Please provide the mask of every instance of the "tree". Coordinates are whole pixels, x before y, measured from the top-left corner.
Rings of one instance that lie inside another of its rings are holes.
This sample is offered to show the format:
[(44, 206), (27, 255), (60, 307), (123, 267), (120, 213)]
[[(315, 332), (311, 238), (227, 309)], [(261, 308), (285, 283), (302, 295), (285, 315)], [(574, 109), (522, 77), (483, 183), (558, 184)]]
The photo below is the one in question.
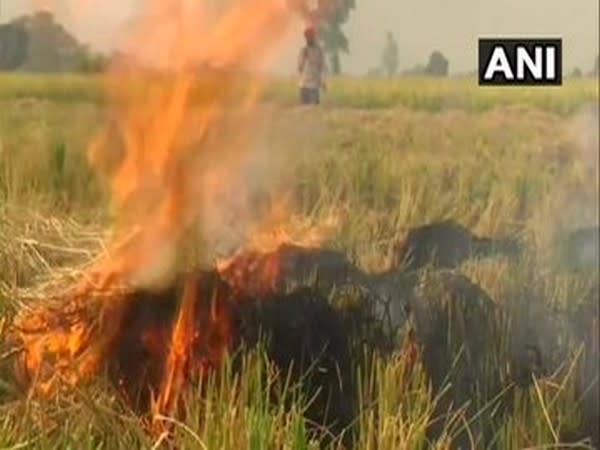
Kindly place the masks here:
[(398, 67), (398, 48), (396, 40), (391, 32), (387, 32), (386, 43), (383, 54), (382, 59), (382, 67), (384, 72), (388, 77), (392, 77), (396, 74)]
[(429, 61), (425, 69), (425, 73), (432, 76), (436, 76), (443, 77), (448, 75), (449, 69), (449, 63), (446, 57), (439, 51), (434, 51), (430, 56)]
[(25, 28), (16, 23), (9, 23), (0, 27), (0, 70), (15, 70), (22, 66), (26, 59), (29, 42), (29, 38)]
[(72, 71), (80, 70), (88, 72), (95, 72), (103, 70), (106, 64), (105, 58), (101, 55), (94, 54), (73, 36), (61, 25), (55, 21), (51, 13), (44, 11), (30, 15), (26, 15), (15, 19), (7, 24), (0, 26), (0, 70), (15, 70), (49, 72)]
[(84, 53), (85, 49), (60, 23), (56, 22), (52, 14), (47, 11), (41, 11), (29, 16), (25, 16), (18, 20), (27, 31), (29, 38), (29, 43), (27, 51), (27, 57), (21, 69), (30, 71), (51, 72), (69, 71), (76, 70)]
[(325, 52), (328, 56), (332, 73), (336, 75), (341, 73), (340, 53), (349, 53), (349, 42), (342, 29), (342, 27), (348, 19), (351, 11), (355, 8), (355, 0), (319, 0), (318, 11), (322, 11), (319, 15), (321, 19), (319, 29), (321, 38)]

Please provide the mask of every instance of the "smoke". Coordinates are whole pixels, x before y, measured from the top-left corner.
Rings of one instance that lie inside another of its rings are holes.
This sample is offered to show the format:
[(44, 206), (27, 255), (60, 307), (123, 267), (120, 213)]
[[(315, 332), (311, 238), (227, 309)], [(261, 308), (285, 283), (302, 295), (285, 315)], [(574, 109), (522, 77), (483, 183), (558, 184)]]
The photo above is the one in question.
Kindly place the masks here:
[[(110, 256), (91, 269), (103, 279), (115, 279), (147, 286), (157, 279), (161, 283), (175, 274), (177, 262), (185, 262), (188, 235), (215, 246), (224, 234), (223, 221), (236, 221), (236, 215), (248, 201), (251, 191), (244, 186), (257, 120), (258, 103), (265, 80), (254, 72), (259, 68), (268, 65), (289, 25), (292, 13), (278, 0), (238, 0), (230, 2), (219, 14), (213, 14), (209, 1), (193, 2), (186, 0), (155, 0), (142, 3), (121, 48), (144, 65), (113, 63), (105, 78), (108, 103), (107, 110), (115, 126), (93, 141), (90, 150), (90, 162), (98, 161), (105, 152), (110, 152), (111, 135), (117, 134), (121, 152), (107, 177), (115, 213), (114, 242), (110, 243)], [(210, 228), (216, 232), (196, 235), (194, 230)]]
[[(294, 120), (277, 120), (278, 111), (262, 106), (256, 112), (252, 140), (247, 143), (248, 149), (238, 161), (235, 173), (225, 174), (231, 167), (224, 166), (222, 171), (216, 170), (204, 192), (210, 195), (204, 199), (207, 212), (199, 224), (202, 235), (211, 237), (211, 242), (206, 243), (206, 257), (210, 260), (230, 255), (253, 239), (258, 232), (282, 230), (292, 238), (302, 239), (302, 234), (310, 231), (311, 224), (303, 223), (294, 215), (295, 206), (294, 201), (296, 187), (300, 181), (298, 170), (305, 158), (312, 159), (320, 147), (319, 142), (326, 136), (326, 126), (312, 110), (287, 111), (294, 116)], [(216, 189), (220, 171), (229, 181)]]
[(563, 193), (565, 208), (564, 214), (570, 219), (570, 228), (598, 225), (599, 177), (599, 153), (600, 149), (599, 132), (599, 105), (596, 103), (585, 106), (571, 118), (567, 126), (567, 134), (573, 143), (573, 148), (576, 153), (575, 163), (578, 182), (575, 186)]
[(599, 137), (599, 122), (598, 103), (593, 103), (581, 108), (565, 122), (563, 129), (564, 139), (559, 143), (560, 157), (556, 171), (555, 180), (545, 200), (538, 213), (537, 226), (544, 228), (550, 233), (545, 236), (554, 240), (565, 234), (581, 228), (594, 226), (598, 225), (599, 213)]
[(570, 137), (576, 145), (579, 155), (580, 160), (588, 171), (590, 176), (594, 176), (598, 180), (600, 143), (599, 136), (600, 105), (596, 103), (594, 104), (589, 104), (582, 108), (571, 120), (568, 127)]

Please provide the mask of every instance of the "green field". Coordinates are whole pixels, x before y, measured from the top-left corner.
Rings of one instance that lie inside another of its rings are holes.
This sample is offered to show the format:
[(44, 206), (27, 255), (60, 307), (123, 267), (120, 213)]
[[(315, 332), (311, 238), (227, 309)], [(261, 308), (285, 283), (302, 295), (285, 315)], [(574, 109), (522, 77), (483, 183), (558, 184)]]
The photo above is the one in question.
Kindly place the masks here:
[[(596, 79), (568, 80), (561, 88), (479, 88), (472, 79), (414, 79), (382, 80), (332, 79), (321, 109), (296, 108), (293, 81), (275, 80), (267, 90), (258, 112), (263, 120), (258, 133), (256, 156), (270, 162), (259, 174), (269, 190), (292, 192), (295, 200), (293, 213), (318, 225), (335, 209), (341, 221), (326, 245), (345, 251), (357, 265), (371, 272), (385, 268), (391, 245), (407, 228), (450, 218), (483, 236), (519, 235), (534, 249), (519, 261), (495, 260), (465, 263), (459, 270), (484, 288), (496, 303), (521, 312), (528, 301), (560, 313), (574, 308), (598, 278), (597, 271), (571, 271), (558, 253), (557, 239), (564, 230), (598, 223), (598, 155), (593, 136), (600, 91)], [(164, 438), (147, 433), (139, 418), (122, 405), (104, 379), (51, 399), (28, 398), (16, 388), (3, 342), (10, 319), (26, 297), (43, 291), (44, 283), (65, 275), (72, 276), (102, 251), (110, 221), (107, 188), (87, 165), (86, 147), (103, 116), (105, 101), (99, 80), (77, 76), (0, 75), (0, 381), (0, 448), (79, 449), (162, 448)], [(316, 449), (324, 435), (312, 435), (302, 418), (303, 400), (299, 398), (290, 409), (268, 403), (269, 393), (263, 376), (268, 367), (259, 352), (249, 355), (241, 376), (227, 375), (209, 381), (207, 397), (201, 402), (191, 392), (185, 421), (174, 423), (176, 448), (241, 449)], [(436, 442), (427, 442), (425, 431), (433, 418), (435, 398), (428, 390), (426, 378), (418, 371), (409, 376), (404, 359), (374, 360), (361, 369), (356, 449), (449, 448), (452, 435), (469, 423), (449, 420)], [(560, 442), (579, 442), (581, 418), (574, 398), (572, 370), (544, 376), (516, 393), (509, 418), (495, 431), (495, 449), (562, 448)], [(576, 352), (574, 348), (563, 366), (572, 367)]]

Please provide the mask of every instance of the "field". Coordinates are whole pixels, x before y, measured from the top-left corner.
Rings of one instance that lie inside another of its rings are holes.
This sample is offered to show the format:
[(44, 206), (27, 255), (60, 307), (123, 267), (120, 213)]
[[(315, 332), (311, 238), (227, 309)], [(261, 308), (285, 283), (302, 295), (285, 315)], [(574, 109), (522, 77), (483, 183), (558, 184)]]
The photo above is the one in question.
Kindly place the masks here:
[[(598, 224), (598, 84), (596, 79), (568, 80), (563, 88), (533, 89), (483, 89), (469, 79), (418, 79), (380, 80), (332, 79), (322, 109), (297, 108), (293, 81), (275, 80), (265, 94), (258, 112), (263, 120), (256, 132), (256, 177), (269, 191), (294, 193), (293, 214), (314, 224), (323, 223), (335, 209), (339, 222), (324, 244), (344, 251), (358, 266), (369, 271), (384, 270), (392, 244), (408, 228), (451, 218), (481, 236), (520, 236), (531, 250), (517, 260), (498, 259), (468, 261), (456, 269), (481, 286), (497, 304), (515, 312), (515, 320), (549, 347), (562, 339), (544, 319), (546, 310), (561, 316), (575, 309), (598, 279), (597, 270), (573, 270), (560, 252), (560, 236), (570, 229)], [(11, 319), (28, 296), (35, 295), (45, 283), (60, 277), (74, 277), (102, 251), (112, 214), (106, 185), (87, 165), (86, 147), (104, 115), (101, 82), (94, 78), (0, 75), (0, 387), (0, 448), (78, 449), (161, 448), (166, 438), (148, 433), (140, 419), (125, 407), (104, 379), (51, 399), (27, 398), (16, 386), (1, 343)], [(298, 398), (289, 409), (269, 402), (268, 367), (259, 350), (247, 357), (241, 374), (211, 378), (203, 401), (189, 393), (186, 420), (174, 422), (176, 448), (241, 449), (318, 449), (323, 435), (311, 433), (301, 415), (307, 399)], [(448, 448), (454, 434), (469, 427), (470, 421), (459, 415), (447, 420), (434, 442), (428, 442), (426, 430), (434, 418), (436, 399), (420, 369), (410, 372), (404, 358), (374, 358), (357, 370), (360, 411), (356, 423), (357, 449)], [(580, 408), (576, 405), (574, 368), (580, 349), (572, 347), (563, 362), (514, 394), (509, 416), (494, 429), (493, 449), (560, 448), (582, 441)], [(492, 415), (484, 406), (480, 415)]]

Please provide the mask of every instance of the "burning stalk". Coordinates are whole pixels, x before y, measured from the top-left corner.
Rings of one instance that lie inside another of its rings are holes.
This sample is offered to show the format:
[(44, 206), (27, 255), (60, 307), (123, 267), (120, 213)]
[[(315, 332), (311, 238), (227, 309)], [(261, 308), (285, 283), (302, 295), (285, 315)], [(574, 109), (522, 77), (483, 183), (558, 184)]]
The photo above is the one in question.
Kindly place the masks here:
[[(253, 113), (262, 84), (260, 80), (234, 71), (212, 74), (206, 71), (200, 84), (195, 68), (208, 66), (222, 70), (229, 67), (254, 68), (265, 61), (289, 23), (291, 12), (276, 0), (233, 1), (212, 23), (206, 2), (192, 4), (184, 0), (153, 0), (142, 4), (138, 21), (132, 27), (123, 48), (141, 64), (122, 67), (117, 60), (107, 74), (106, 85), (121, 144), (121, 150), (108, 176), (116, 217), (115, 239), (109, 243), (109, 255), (92, 268), (82, 282), (53, 309), (42, 307), (17, 319), (15, 334), (24, 346), (21, 371), (24, 381), (47, 393), (61, 383), (76, 384), (97, 373), (120, 352), (116, 349), (127, 339), (139, 339), (127, 335), (127, 325), (132, 323), (144, 328), (143, 320), (130, 316), (141, 311), (136, 292), (152, 289), (158, 292), (149, 297), (165, 297), (164, 288), (174, 279), (182, 240), (192, 227), (217, 217), (218, 199), (235, 180), (248, 147)], [(170, 305), (168, 318), (151, 317), (152, 327), (142, 330), (149, 341), (139, 343), (141, 351), (149, 354), (152, 384), (160, 384), (154, 409), (156, 413), (172, 413), (186, 376), (218, 362), (231, 339), (224, 299), (206, 297), (207, 287), (197, 284), (199, 280), (187, 279), (179, 311), (176, 316)], [(112, 150), (110, 132), (105, 130), (90, 146), (91, 161)], [(163, 338), (151, 340), (152, 333), (170, 336), (169, 345), (155, 343)], [(217, 242), (226, 236), (212, 236)], [(69, 312), (61, 311), (67, 303)]]
[(186, 370), (190, 365), (191, 351), (194, 341), (199, 335), (195, 328), (196, 310), (196, 304), (199, 292), (197, 290), (195, 281), (188, 276), (185, 281), (183, 297), (177, 318), (173, 328), (164, 377), (157, 401), (153, 408), (155, 416), (164, 415), (170, 416), (174, 411), (178, 397), (185, 380)]

